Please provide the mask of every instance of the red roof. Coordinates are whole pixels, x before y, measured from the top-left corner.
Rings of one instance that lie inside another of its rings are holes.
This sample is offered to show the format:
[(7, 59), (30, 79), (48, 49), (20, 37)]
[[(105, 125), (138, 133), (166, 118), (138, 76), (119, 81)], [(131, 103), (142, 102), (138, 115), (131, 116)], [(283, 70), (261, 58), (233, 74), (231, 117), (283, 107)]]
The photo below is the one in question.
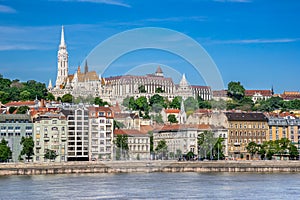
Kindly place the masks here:
[(300, 99), (300, 93), (296, 91), (286, 91), (280, 96), (285, 100), (289, 100)]
[(33, 101), (20, 101), (16, 102), (10, 102), (4, 105), (7, 107), (9, 107), (16, 106), (14, 107), (27, 106), (34, 106), (35, 104), (35, 102)]
[[(104, 112), (104, 117), (109, 118), (114, 118), (114, 116), (112, 110), (111, 111), (110, 107), (102, 106), (98, 107), (89, 107), (90, 118), (91, 117), (99, 117), (98, 114), (100, 112)], [(91, 116), (91, 112), (95, 111), (93, 112), (95, 112), (95, 116)], [(110, 115), (108, 114), (109, 112), (110, 114)]]
[(141, 131), (134, 129), (115, 129), (114, 131), (114, 135), (126, 135), (134, 137), (135, 136), (150, 136), (146, 133), (142, 133)]
[(263, 96), (272, 96), (272, 91), (270, 90), (245, 90), (245, 96), (252, 96), (256, 94), (261, 94)]
[(167, 114), (173, 113), (177, 113), (177, 114), (181, 111), (178, 109), (165, 109), (165, 113), (169, 113)]

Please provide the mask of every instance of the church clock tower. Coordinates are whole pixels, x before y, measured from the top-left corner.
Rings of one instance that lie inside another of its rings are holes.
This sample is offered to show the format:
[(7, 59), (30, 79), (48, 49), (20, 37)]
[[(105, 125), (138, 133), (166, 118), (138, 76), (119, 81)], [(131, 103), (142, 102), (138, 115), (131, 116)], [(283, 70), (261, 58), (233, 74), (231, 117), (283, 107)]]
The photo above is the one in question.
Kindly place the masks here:
[(60, 88), (61, 86), (66, 80), (68, 76), (68, 53), (66, 47), (64, 36), (64, 28), (62, 25), (61, 38), (61, 39), (58, 52), (58, 67), (56, 83), (56, 88)]

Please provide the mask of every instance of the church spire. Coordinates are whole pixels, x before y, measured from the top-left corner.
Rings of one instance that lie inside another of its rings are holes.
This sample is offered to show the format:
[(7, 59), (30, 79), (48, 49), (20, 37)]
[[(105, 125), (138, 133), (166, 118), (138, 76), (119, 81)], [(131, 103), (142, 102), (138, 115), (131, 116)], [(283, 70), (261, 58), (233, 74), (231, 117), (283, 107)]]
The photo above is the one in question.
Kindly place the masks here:
[(88, 71), (88, 66), (87, 61), (86, 59), (85, 64), (84, 73), (86, 74)]
[(64, 26), (62, 26), (61, 35), (60, 47), (66, 47), (64, 36)]
[(183, 74), (182, 78), (179, 85), (182, 87), (185, 87), (189, 85), (186, 79), (185, 74)]
[(52, 87), (52, 82), (50, 78), (49, 80), (48, 89), (51, 90), (53, 86)]

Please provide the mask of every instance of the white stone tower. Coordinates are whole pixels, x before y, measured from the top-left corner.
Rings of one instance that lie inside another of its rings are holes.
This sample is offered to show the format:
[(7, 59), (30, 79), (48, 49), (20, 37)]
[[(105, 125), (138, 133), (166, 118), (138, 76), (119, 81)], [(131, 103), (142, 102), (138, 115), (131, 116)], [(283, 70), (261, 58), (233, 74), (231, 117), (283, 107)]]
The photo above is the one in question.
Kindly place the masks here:
[(66, 45), (64, 37), (64, 28), (62, 25), (61, 35), (61, 39), (58, 52), (58, 67), (56, 83), (56, 88), (60, 88), (60, 87), (66, 80), (68, 76), (68, 53), (66, 47)]

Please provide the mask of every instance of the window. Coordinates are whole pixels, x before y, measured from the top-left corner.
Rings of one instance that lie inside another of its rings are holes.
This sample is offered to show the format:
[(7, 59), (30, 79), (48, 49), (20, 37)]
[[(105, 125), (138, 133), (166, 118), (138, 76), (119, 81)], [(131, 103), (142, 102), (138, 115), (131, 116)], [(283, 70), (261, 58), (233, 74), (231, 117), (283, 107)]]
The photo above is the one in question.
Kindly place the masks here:
[(98, 115), (101, 116), (105, 116), (104, 113), (105, 112), (99, 112)]

